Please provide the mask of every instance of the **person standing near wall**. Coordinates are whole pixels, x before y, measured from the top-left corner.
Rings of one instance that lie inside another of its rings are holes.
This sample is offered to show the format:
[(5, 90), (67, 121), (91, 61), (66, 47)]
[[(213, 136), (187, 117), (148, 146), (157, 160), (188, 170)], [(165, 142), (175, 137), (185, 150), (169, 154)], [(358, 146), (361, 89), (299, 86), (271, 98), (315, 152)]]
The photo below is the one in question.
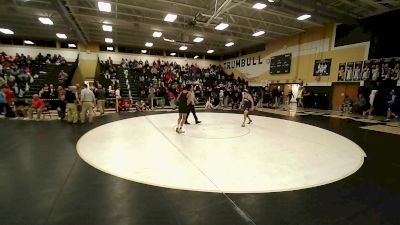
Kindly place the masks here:
[(85, 123), (86, 115), (88, 112), (89, 122), (90, 123), (91, 123), (93, 119), (93, 113), (94, 115), (93, 109), (95, 102), (95, 97), (93, 92), (89, 89), (87, 84), (84, 84), (83, 86), (84, 88), (81, 92), (81, 102), (82, 106), (81, 117), (81, 123)]

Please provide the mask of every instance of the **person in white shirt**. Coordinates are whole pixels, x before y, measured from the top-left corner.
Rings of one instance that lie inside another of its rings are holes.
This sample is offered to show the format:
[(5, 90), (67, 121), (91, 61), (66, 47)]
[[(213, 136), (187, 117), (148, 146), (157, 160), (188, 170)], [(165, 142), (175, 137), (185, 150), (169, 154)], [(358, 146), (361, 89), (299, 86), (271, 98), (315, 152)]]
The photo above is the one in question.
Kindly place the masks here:
[(347, 66), (346, 75), (346, 80), (349, 81), (352, 79), (353, 69), (353, 68), (349, 66), (348, 68)]
[(81, 92), (81, 102), (82, 106), (81, 117), (81, 123), (85, 123), (86, 117), (87, 112), (88, 114), (89, 122), (90, 124), (93, 120), (93, 114), (94, 116), (93, 108), (95, 104), (95, 100), (96, 101), (94, 93), (88, 88), (87, 84), (83, 84), (84, 88)]

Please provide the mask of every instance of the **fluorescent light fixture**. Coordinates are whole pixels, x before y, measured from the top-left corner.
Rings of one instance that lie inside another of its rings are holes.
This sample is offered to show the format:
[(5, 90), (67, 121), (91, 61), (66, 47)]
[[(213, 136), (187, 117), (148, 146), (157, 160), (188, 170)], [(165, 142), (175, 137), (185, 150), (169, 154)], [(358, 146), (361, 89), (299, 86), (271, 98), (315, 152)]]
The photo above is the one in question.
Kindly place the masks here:
[(162, 36), (162, 32), (156, 32), (158, 31), (152, 33), (154, 34), (151, 36), (158, 38)]
[(297, 20), (305, 20), (311, 17), (311, 15), (305, 14), (303, 15), (298, 17)]
[(196, 59), (200, 57), (197, 55), (193, 57), (195, 58), (193, 59)]
[(268, 2), (273, 3), (276, 1), (274, 0), (268, 0)]
[(260, 36), (266, 33), (265, 32), (265, 31), (257, 31), (259, 32), (255, 32), (252, 36), (257, 36), (255, 37)]
[(76, 48), (76, 45), (72, 43), (73, 44), (68, 44), (68, 47), (71, 48)]
[(4, 28), (0, 28), (0, 32), (4, 33), (5, 34), (14, 34), (14, 32), (12, 30)]
[(65, 34), (61, 33), (57, 33), (56, 36), (59, 38), (63, 39), (67, 39), (67, 36)]
[(208, 50), (207, 53), (212, 54), (210, 53), (214, 53), (214, 50)]
[(253, 8), (258, 9), (260, 10), (265, 8), (267, 5), (262, 3), (257, 3), (253, 5)]
[(234, 42), (230, 42), (225, 44), (226, 47), (230, 47), (234, 45)]
[(111, 4), (107, 2), (103, 2), (99, 1), (98, 3), (98, 7), (100, 11), (107, 12), (111, 12)]
[(185, 49), (186, 51), (188, 47), (186, 46), (182, 46), (178, 49), (184, 51)]
[(176, 20), (177, 16), (176, 14), (167, 14), (164, 19), (164, 21), (170, 22), (174, 22)]
[(105, 42), (108, 43), (113, 43), (113, 39), (111, 38), (105, 38)]
[(177, 54), (173, 52), (169, 54), (172, 56), (175, 56)]
[(150, 42), (146, 42), (145, 45), (147, 47), (152, 47), (153, 45), (154, 44)]
[(102, 27), (103, 31), (110, 32), (112, 32), (112, 26), (108, 25), (102, 25)]
[(48, 18), (44, 17), (39, 17), (38, 20), (43, 24), (49, 25), (53, 25), (54, 24), (52, 20)]
[(168, 39), (164, 37), (164, 39), (163, 37), (164, 41), (170, 42), (174, 42), (176, 41), (172, 39)]
[(145, 54), (146, 52), (147, 54), (147, 50), (141, 50), (141, 53)]
[(203, 41), (205, 39), (201, 37), (196, 37), (193, 41), (193, 42), (197, 42), (198, 43)]
[(29, 45), (33, 45), (35, 43), (29, 40), (24, 40), (24, 43)]
[(214, 28), (217, 30), (223, 30), (225, 29), (230, 25), (225, 23), (221, 23)]
[(113, 51), (115, 49), (112, 47), (107, 47), (107, 51)]

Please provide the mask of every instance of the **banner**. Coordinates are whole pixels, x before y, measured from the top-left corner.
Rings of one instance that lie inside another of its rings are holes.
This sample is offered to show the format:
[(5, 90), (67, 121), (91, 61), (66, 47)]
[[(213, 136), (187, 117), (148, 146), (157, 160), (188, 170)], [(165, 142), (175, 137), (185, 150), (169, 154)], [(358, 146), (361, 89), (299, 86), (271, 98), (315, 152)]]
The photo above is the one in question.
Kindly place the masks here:
[(314, 71), (314, 76), (328, 76), (330, 73), (332, 59), (322, 59), (320, 60), (315, 60)]

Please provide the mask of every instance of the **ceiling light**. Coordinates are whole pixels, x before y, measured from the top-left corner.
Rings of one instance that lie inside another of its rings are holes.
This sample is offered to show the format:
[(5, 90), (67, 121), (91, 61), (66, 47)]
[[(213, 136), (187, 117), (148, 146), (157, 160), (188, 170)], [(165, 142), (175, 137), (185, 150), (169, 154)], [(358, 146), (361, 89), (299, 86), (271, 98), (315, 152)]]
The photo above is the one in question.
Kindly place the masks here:
[(228, 47), (235, 45), (234, 44), (234, 42), (228, 42), (230, 43), (226, 43), (225, 46)]
[(264, 32), (266, 31), (257, 31), (259, 32), (255, 32), (252, 36), (260, 36), (266, 33)]
[(196, 37), (193, 41), (193, 42), (197, 42), (198, 43), (203, 41), (205, 39), (201, 37)]
[(100, 11), (107, 12), (111, 12), (111, 4), (106, 2), (102, 2), (100, 0), (98, 3), (98, 7)]
[(44, 17), (39, 17), (38, 20), (43, 24), (49, 25), (53, 25), (54, 24), (52, 20), (48, 18)]
[(258, 9), (260, 10), (265, 8), (267, 5), (262, 3), (257, 3), (253, 5), (253, 8)]
[(141, 50), (141, 53), (145, 54), (146, 52), (147, 54), (147, 50)]
[(154, 37), (158, 38), (162, 36), (162, 32), (153, 32), (153, 37)]
[(146, 42), (145, 45), (147, 47), (152, 47), (153, 45), (154, 44), (150, 42)]
[(193, 59), (196, 59), (200, 57), (197, 55), (193, 57), (195, 58)]
[(164, 41), (170, 42), (174, 42), (176, 41), (172, 39), (168, 39), (164, 37), (164, 39), (163, 37)]
[(214, 28), (217, 30), (223, 30), (225, 29), (230, 25), (225, 23), (221, 23)]
[(113, 51), (115, 49), (112, 47), (107, 47), (107, 51)]
[(176, 14), (167, 14), (164, 19), (164, 21), (170, 22), (174, 22), (176, 20), (177, 16)]
[(210, 53), (214, 53), (214, 50), (208, 50), (207, 53), (212, 54)]
[(182, 46), (178, 49), (183, 51), (186, 50), (187, 50), (187, 46)]
[(175, 56), (177, 54), (173, 52), (169, 54), (172, 56)]
[(74, 44), (68, 44), (68, 47), (71, 48), (76, 48), (76, 45)]
[(67, 36), (65, 34), (61, 33), (57, 33), (56, 36), (59, 38), (63, 39), (67, 39)]
[(298, 17), (297, 20), (305, 20), (311, 17), (311, 15), (305, 14), (303, 15)]
[(272, 3), (276, 1), (273, 0), (268, 0), (268, 2)]
[(4, 33), (5, 34), (14, 34), (14, 32), (12, 30), (4, 28), (0, 28), (0, 32)]
[(24, 40), (24, 43), (29, 45), (33, 45), (34, 43), (32, 41), (28, 40)]
[(112, 32), (112, 26), (108, 25), (102, 25), (102, 27), (103, 31), (110, 32)]
[(111, 38), (105, 38), (105, 42), (108, 43), (113, 43), (113, 39)]

